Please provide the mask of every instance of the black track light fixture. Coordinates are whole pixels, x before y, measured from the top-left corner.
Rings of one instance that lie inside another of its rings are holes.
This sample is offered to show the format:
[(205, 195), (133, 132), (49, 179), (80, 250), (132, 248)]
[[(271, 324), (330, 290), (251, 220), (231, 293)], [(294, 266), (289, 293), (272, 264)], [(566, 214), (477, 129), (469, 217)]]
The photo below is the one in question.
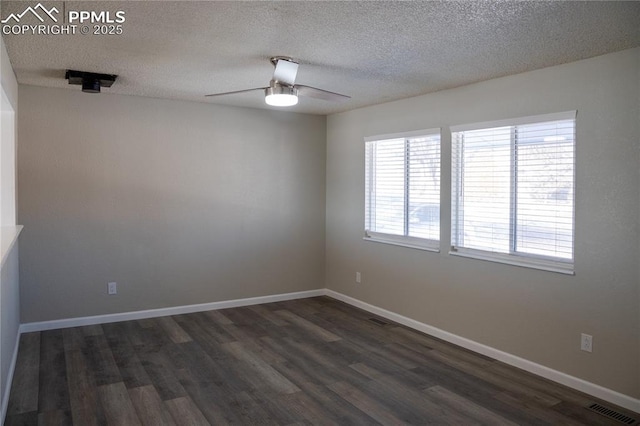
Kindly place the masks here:
[(82, 91), (86, 93), (100, 93), (102, 87), (111, 87), (118, 75), (104, 74), (72, 70), (67, 70), (64, 78), (68, 79), (69, 84), (80, 85), (82, 86)]

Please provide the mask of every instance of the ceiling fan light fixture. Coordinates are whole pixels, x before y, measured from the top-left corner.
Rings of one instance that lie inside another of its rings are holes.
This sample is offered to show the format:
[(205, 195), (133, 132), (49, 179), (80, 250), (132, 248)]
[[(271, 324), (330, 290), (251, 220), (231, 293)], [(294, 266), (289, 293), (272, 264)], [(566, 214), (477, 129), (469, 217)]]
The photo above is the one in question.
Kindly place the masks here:
[(269, 105), (279, 107), (295, 106), (298, 102), (298, 91), (294, 87), (286, 86), (276, 83), (275, 83), (265, 89), (265, 102)]
[(295, 81), (299, 64), (288, 57), (282, 57), (278, 56), (271, 58), (271, 62), (275, 67), (275, 71), (268, 87), (262, 87), (219, 93), (207, 94), (206, 97), (215, 97), (239, 94), (251, 92), (264, 91), (265, 95), (265, 104), (277, 107), (289, 107), (298, 104), (298, 96), (308, 97), (322, 100), (335, 102), (349, 100), (349, 96), (310, 86), (296, 84)]

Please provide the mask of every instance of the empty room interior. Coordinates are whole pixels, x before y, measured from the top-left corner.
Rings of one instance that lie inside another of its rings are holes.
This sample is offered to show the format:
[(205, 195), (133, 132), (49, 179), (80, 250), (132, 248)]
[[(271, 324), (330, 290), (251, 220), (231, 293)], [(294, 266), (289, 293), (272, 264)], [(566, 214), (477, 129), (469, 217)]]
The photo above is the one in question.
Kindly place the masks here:
[(634, 1), (197, 2), (193, 1), (1, 1), (0, 5), (2, 110), (0, 156), (1, 289), (0, 294), (0, 423), (7, 425), (178, 425), (265, 424), (640, 425), (640, 2)]

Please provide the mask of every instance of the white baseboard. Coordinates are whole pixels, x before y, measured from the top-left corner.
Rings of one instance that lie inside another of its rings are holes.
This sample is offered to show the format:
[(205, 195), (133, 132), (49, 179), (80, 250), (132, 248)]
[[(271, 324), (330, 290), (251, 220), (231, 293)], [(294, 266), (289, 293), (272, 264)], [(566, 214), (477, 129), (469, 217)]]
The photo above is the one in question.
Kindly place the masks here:
[(4, 424), (7, 412), (10, 393), (13, 378), (17, 361), (21, 332), (19, 330), (16, 334), (16, 339), (13, 352), (11, 362), (7, 374), (5, 389), (3, 390), (0, 413), (0, 424)]
[(325, 294), (325, 289), (314, 290), (265, 296), (199, 304), (179, 306), (155, 309), (111, 314), (55, 320), (39, 322), (24, 323), (20, 325), (20, 333), (25, 333), (81, 326), (101, 324), (158, 317), (191, 313), (268, 303), (312, 297), (321, 296)]
[(601, 386), (533, 362), (468, 339), (381, 308), (326, 288), (324, 294), (331, 297), (390, 320), (481, 354), (545, 378), (556, 382), (636, 412), (640, 414), (640, 400)]
[[(540, 376), (636, 412), (640, 413), (640, 400), (536, 363), (420, 322), (329, 289), (314, 290), (233, 300), (139, 311), (29, 323), (21, 324), (20, 333), (30, 332), (141, 319), (206, 311), (305, 298), (325, 295), (414, 329)], [(8, 379), (12, 378), (18, 348), (17, 342)], [(8, 389), (2, 401), (3, 414), (5, 413), (8, 400)], [(7, 380), (10, 387), (11, 380)]]

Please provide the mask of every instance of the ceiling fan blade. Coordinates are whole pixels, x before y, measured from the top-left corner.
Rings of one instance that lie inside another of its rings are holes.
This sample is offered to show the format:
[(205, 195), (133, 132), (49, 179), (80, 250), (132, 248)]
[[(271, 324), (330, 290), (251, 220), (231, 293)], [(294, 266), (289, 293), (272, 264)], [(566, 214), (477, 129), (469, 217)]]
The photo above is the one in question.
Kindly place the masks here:
[(263, 87), (259, 88), (256, 88), (243, 90), (228, 92), (212, 94), (208, 94), (204, 96), (206, 97), (213, 97), (227, 95), (237, 94), (255, 91), (260, 90), (265, 90), (266, 88), (267, 87)]
[(273, 80), (293, 87), (296, 77), (298, 68), (298, 63), (284, 59), (277, 59), (275, 66), (275, 72), (274, 70)]
[(350, 96), (344, 95), (329, 91), (308, 86), (302, 85), (295, 85), (294, 87), (298, 90), (298, 94), (301, 96), (310, 97), (323, 100), (330, 101), (338, 102), (345, 101), (352, 98)]

